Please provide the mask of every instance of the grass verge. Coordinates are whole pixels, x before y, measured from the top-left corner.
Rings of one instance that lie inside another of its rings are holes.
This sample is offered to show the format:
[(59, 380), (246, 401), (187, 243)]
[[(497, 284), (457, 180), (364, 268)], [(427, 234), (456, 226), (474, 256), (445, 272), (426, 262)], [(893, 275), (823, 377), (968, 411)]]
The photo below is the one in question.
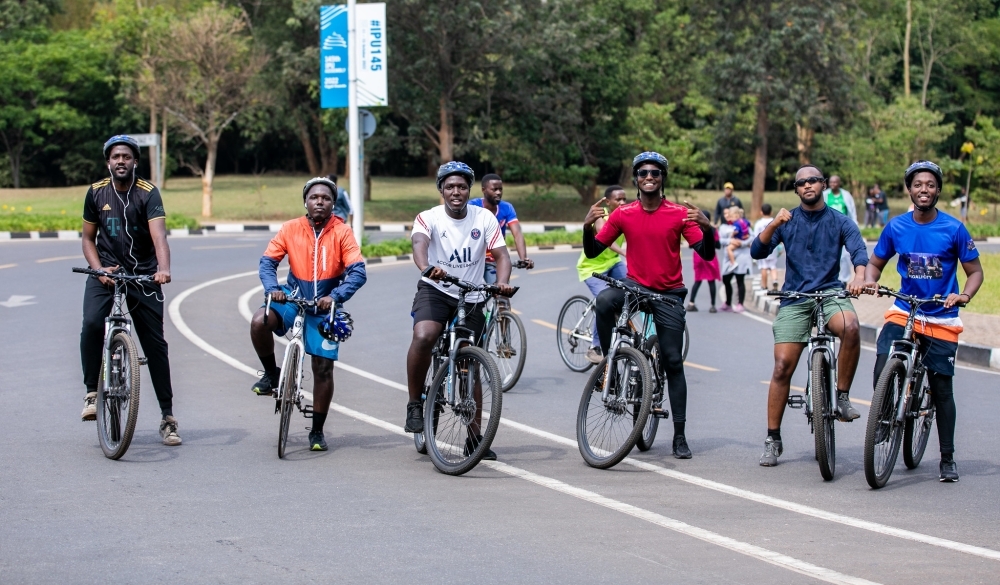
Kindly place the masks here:
[[(19, 232), (40, 231), (40, 232), (65, 230), (72, 231), (77, 231), (81, 230), (82, 219), (75, 214), (20, 212), (0, 211), (0, 231)], [(196, 229), (199, 225), (197, 220), (183, 215), (169, 215), (166, 219), (167, 229), (178, 229), (183, 228)]]

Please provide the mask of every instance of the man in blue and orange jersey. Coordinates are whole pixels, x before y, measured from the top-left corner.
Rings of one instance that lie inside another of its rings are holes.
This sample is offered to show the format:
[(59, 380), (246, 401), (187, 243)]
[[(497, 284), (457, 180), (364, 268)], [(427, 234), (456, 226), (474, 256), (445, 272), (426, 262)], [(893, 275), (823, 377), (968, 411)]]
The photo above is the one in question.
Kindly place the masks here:
[[(311, 450), (327, 450), (323, 429), (334, 391), (333, 363), (337, 358), (338, 346), (323, 339), (318, 332), (318, 326), (335, 301), (338, 306), (351, 298), (367, 279), (364, 262), (352, 231), (340, 218), (332, 215), (338, 187), (327, 178), (320, 177), (309, 180), (303, 188), (303, 202), (307, 212), (305, 216), (285, 223), (269, 244), (259, 263), (259, 275), (265, 291), (274, 303), (266, 318), (263, 307), (256, 312), (251, 322), (251, 338), (265, 373), (252, 389), (257, 395), (270, 396), (278, 383), (281, 371), (276, 365), (272, 332), (282, 335), (292, 326), (297, 312), (295, 306), (281, 304), (287, 296), (317, 300), (317, 308), (306, 316), (304, 338), (305, 352), (310, 355), (314, 380), (313, 423), (309, 437)], [(290, 271), (285, 286), (278, 285), (277, 267), (287, 255)]]

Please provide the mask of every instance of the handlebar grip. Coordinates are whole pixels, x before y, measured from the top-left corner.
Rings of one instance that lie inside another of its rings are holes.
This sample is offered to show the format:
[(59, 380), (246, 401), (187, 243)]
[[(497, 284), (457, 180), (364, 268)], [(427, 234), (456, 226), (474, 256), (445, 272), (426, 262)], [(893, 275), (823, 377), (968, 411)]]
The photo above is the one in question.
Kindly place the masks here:
[(90, 273), (92, 269), (87, 268), (83, 268), (73, 267), (71, 272), (79, 273), (88, 274)]
[(430, 275), (434, 268), (435, 267), (430, 265), (421, 272), (421, 276), (426, 278)]
[(766, 296), (781, 296), (783, 293), (783, 291), (780, 291), (770, 290), (766, 292)]

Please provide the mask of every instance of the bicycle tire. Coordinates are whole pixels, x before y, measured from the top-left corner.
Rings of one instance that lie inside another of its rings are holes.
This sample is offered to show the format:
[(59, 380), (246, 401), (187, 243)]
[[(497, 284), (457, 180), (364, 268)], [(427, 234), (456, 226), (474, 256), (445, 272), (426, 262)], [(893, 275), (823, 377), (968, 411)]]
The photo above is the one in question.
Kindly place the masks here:
[[(478, 347), (466, 346), (456, 352), (454, 368), (456, 373), (455, 388), (456, 404), (447, 403), (447, 390), (446, 383), (449, 371), (448, 367), (439, 368), (425, 401), (424, 428), (428, 453), (437, 470), (448, 475), (462, 475), (475, 467), (490, 448), (497, 431), (501, 415), (503, 394), (499, 380), (500, 374), (494, 361), (486, 351)], [(477, 427), (482, 431), (481, 440), (473, 444), (472, 452), (466, 453), (467, 440), (476, 434)], [(475, 380), (478, 376), (480, 381), (481, 393), (481, 406), (475, 406)], [(435, 405), (443, 405), (440, 413), (435, 418)], [(482, 418), (488, 418), (488, 422), (483, 427)], [(481, 417), (477, 424), (475, 419), (477, 414)], [(489, 403), (489, 413), (484, 411)]]
[[(413, 433), (414, 445), (417, 452), (423, 455), (427, 455), (427, 447), (423, 432)], [(434, 360), (429, 367), (425, 379), (423, 398), (425, 400), (430, 387), (436, 375), (437, 371), (434, 366)]]
[[(665, 398), (661, 379), (658, 375), (659, 364), (658, 357), (658, 338), (654, 335), (647, 338), (644, 344), (644, 351), (647, 355), (651, 356), (650, 361), (651, 381), (653, 385), (658, 387), (654, 389), (651, 399), (651, 410), (654, 404), (653, 400), (659, 392), (660, 396), (660, 405)], [(654, 416), (651, 411), (647, 418), (642, 431), (636, 441), (636, 446), (640, 451), (645, 452), (652, 448), (658, 428), (660, 417)], [(638, 417), (638, 411), (634, 411), (634, 417)]]
[[(876, 384), (866, 427), (864, 454), (864, 465), (866, 481), (873, 489), (879, 489), (886, 484), (894, 469), (902, 436), (902, 424), (895, 420), (899, 401), (904, 399), (904, 391), (906, 383), (906, 364), (897, 357), (888, 361)], [(882, 446), (877, 453), (878, 446)]]
[[(498, 312), (496, 317), (491, 323), (486, 334), (486, 350), (496, 362), (499, 371), (502, 392), (507, 392), (516, 384), (522, 373), (525, 364), (527, 345), (524, 327), (520, 319), (511, 311), (504, 310)], [(506, 322), (506, 328), (500, 326)]]
[(816, 459), (823, 479), (829, 481), (834, 478), (836, 462), (834, 422), (837, 414), (829, 412), (830, 393), (836, 391), (829, 387), (829, 372), (831, 365), (824, 352), (815, 352), (812, 357), (811, 384), (811, 389), (813, 408), (812, 412)]
[(689, 329), (687, 323), (685, 323), (684, 330), (683, 342), (682, 357), (682, 361), (686, 361), (690, 345), (690, 336)]
[[(579, 451), (586, 463), (595, 468), (606, 469), (614, 466), (627, 456), (634, 446), (646, 423), (651, 406), (652, 384), (649, 363), (641, 352), (631, 347), (622, 346), (615, 352), (614, 363), (608, 365), (607, 358), (602, 361), (588, 379), (579, 405), (577, 423), (577, 438)], [(609, 397), (610, 404), (606, 404), (602, 398), (603, 375), (606, 371), (612, 375)], [(620, 432), (606, 432), (609, 425), (601, 423), (600, 417), (606, 414), (612, 417), (611, 424), (622, 423)], [(641, 393), (638, 416), (634, 415), (635, 394), (633, 389), (636, 385)], [(610, 444), (604, 438), (614, 439), (621, 436), (626, 437), (620, 443)], [(591, 416), (597, 418), (597, 424), (591, 429)], [(623, 385), (627, 387), (623, 393), (619, 390)], [(626, 431), (624, 424), (632, 427)]]
[[(928, 374), (924, 371), (914, 385), (918, 392), (911, 396), (908, 415), (905, 420), (903, 439), (903, 455), (904, 463), (908, 469), (914, 469), (920, 464), (926, 448), (936, 411), (929, 390)], [(920, 396), (922, 400), (918, 404), (912, 396)]]
[(113, 460), (118, 460), (125, 454), (132, 440), (137, 420), (140, 396), (140, 358), (134, 341), (129, 334), (119, 331), (112, 339), (109, 351), (105, 353), (105, 361), (110, 355), (117, 365), (112, 364), (112, 380), (105, 379), (105, 362), (102, 360), (101, 379), (98, 387), (97, 406), (97, 426), (100, 445), (105, 456)]
[[(593, 363), (586, 359), (586, 353), (589, 347), (585, 339), (590, 337), (592, 319), (596, 318), (593, 310), (580, 324), (579, 330), (571, 330), (566, 326), (567, 315), (572, 321), (571, 325), (575, 327), (576, 322), (583, 316), (591, 302), (590, 298), (577, 294), (566, 301), (560, 311), (556, 329), (557, 345), (561, 359), (570, 370), (576, 372), (585, 372), (593, 367)], [(573, 308), (579, 304), (580, 308)], [(589, 343), (593, 343), (592, 338)]]
[(288, 346), (282, 366), (281, 377), (279, 384), (280, 418), (278, 442), (278, 457), (283, 459), (286, 449), (291, 415), (295, 407), (295, 400), (297, 392), (297, 374), (299, 366), (299, 356), (300, 348), (296, 343)]

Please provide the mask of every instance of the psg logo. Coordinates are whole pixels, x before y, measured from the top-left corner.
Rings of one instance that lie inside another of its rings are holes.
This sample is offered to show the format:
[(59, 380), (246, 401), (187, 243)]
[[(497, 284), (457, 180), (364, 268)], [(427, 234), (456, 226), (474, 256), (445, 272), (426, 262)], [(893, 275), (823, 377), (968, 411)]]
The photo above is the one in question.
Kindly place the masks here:
[(475, 228), (471, 230), (471, 236), (474, 240), (478, 240), (479, 239), (481, 235), (481, 231), (479, 229)]

